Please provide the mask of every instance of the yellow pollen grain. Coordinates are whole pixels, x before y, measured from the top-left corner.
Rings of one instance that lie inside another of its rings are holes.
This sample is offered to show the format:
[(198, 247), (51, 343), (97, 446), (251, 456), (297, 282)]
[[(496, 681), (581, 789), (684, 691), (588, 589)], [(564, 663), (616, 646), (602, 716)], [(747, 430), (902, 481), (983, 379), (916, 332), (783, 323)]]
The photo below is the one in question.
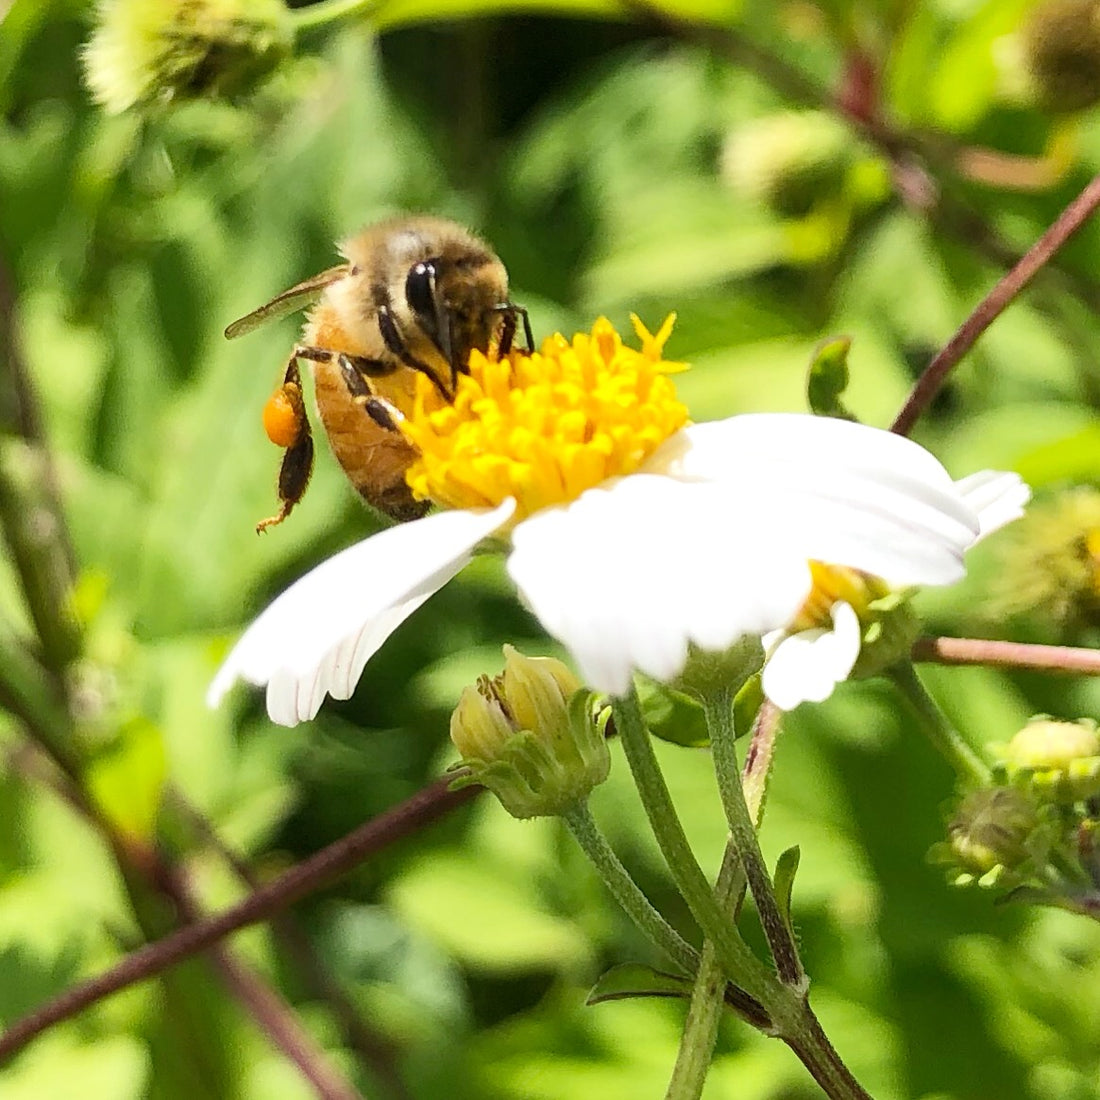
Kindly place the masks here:
[(627, 346), (608, 320), (600, 318), (589, 333), (578, 333), (570, 340), (557, 333), (544, 341), (539, 352), (513, 352), (498, 361), (475, 351), (469, 360), (469, 373), (460, 375), (454, 402), (440, 409), (429, 379), (418, 377), (414, 405), (400, 429), (419, 454), (406, 475), (415, 496), (452, 508), (485, 507), (513, 496), (517, 502), (516, 520), (541, 508), (568, 501), (607, 479), (635, 472), (665, 439), (688, 424), (686, 408), (678, 401), (670, 375), (686, 368), (684, 364), (663, 360), (663, 350), (674, 320), (671, 315), (654, 335), (632, 317), (640, 349)]

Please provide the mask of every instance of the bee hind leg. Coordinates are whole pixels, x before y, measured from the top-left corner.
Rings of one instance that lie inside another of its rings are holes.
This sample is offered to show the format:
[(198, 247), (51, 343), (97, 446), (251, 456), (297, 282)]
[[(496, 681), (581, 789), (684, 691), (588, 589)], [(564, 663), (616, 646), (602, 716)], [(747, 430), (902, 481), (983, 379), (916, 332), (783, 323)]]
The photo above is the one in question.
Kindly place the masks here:
[(314, 445), (305, 406), (296, 354), (292, 355), (285, 372), (283, 381), (265, 408), (264, 419), (269, 438), (285, 449), (278, 479), (279, 512), (261, 521), (255, 526), (258, 534), (284, 521), (305, 493), (313, 469)]

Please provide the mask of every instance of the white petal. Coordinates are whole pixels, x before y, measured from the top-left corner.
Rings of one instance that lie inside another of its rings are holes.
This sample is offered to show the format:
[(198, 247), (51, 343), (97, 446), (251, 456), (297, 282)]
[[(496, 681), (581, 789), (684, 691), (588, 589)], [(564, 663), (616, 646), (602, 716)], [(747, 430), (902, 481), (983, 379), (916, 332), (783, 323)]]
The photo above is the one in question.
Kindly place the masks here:
[(980, 526), (979, 539), (984, 538), (1008, 523), (1021, 517), (1031, 495), (1030, 488), (1014, 473), (985, 470), (971, 475), (956, 482), (956, 488), (978, 517)]
[(858, 618), (849, 603), (839, 602), (831, 608), (833, 626), (831, 630), (810, 630), (783, 637), (765, 663), (762, 679), (763, 693), (782, 710), (790, 710), (803, 701), (821, 702), (831, 694), (835, 686), (849, 676), (860, 651), (861, 633)]
[(762, 464), (773, 470), (777, 464), (785, 465), (796, 482), (823, 466), (830, 472), (888, 467), (896, 476), (945, 487), (952, 481), (941, 463), (927, 450), (906, 437), (880, 429), (840, 419), (795, 413), (761, 413), (740, 415), (720, 421), (695, 424), (670, 439), (647, 463), (647, 469), (681, 478), (711, 480), (742, 477), (747, 470), (758, 472)]
[(493, 511), (454, 511), (433, 515), (382, 531), (328, 559), (281, 594), (248, 628), (215, 676), (207, 695), (208, 706), (216, 706), (237, 678), (256, 685), (267, 685), (267, 713), (278, 724), (292, 725), (315, 716), (326, 693), (341, 700), (350, 697), (366, 663), (396, 627), (468, 562), (475, 546), (509, 519), (516, 505), (510, 498)]
[(628, 689), (632, 669), (666, 681), (682, 670), (690, 642), (706, 649), (723, 649), (745, 634), (757, 634), (786, 625), (810, 590), (810, 575), (803, 556), (769, 540), (763, 545), (728, 507), (726, 489), (706, 484), (688, 484), (661, 477), (637, 474), (587, 492), (568, 505), (541, 512), (516, 526), (508, 569), (521, 594), (546, 629), (571, 651), (585, 680), (596, 689), (619, 695)]
[(692, 482), (708, 480), (726, 486), (731, 495), (728, 507), (761, 528), (761, 537), (792, 540), (805, 557), (857, 568), (899, 586), (953, 583), (963, 576), (963, 552), (978, 539), (981, 523), (978, 512), (931, 453), (909, 440), (882, 430), (840, 420), (794, 414), (753, 414), (690, 427), (668, 441), (647, 464), (647, 469)]

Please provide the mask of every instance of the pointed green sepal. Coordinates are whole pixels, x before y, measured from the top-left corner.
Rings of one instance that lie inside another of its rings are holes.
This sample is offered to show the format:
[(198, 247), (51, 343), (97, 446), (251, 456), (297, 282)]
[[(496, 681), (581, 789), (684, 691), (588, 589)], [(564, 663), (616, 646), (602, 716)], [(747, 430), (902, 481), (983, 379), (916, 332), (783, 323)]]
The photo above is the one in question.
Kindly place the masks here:
[(692, 979), (670, 974), (639, 963), (628, 963), (614, 966), (599, 977), (586, 998), (586, 1005), (594, 1005), (610, 1001), (637, 998), (675, 998), (690, 999), (693, 986)]
[(851, 347), (852, 339), (846, 335), (827, 339), (818, 345), (812, 356), (807, 378), (807, 400), (813, 414), (853, 421), (857, 419), (846, 406), (841, 399), (849, 383), (848, 355)]
[(774, 887), (778, 908), (783, 919), (789, 929), (793, 929), (791, 910), (794, 881), (800, 861), (800, 848), (796, 845), (785, 850), (778, 859), (774, 878)]

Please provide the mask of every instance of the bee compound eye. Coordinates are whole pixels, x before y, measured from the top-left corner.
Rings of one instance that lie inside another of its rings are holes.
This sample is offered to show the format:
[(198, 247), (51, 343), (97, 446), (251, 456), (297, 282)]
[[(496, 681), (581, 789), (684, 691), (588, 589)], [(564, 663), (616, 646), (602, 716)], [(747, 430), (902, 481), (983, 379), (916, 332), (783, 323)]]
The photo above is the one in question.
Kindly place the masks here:
[(418, 263), (411, 268), (406, 279), (405, 294), (409, 308), (426, 334), (435, 341), (439, 335), (438, 328), (439, 306), (436, 295), (437, 279), (436, 263), (431, 260)]

